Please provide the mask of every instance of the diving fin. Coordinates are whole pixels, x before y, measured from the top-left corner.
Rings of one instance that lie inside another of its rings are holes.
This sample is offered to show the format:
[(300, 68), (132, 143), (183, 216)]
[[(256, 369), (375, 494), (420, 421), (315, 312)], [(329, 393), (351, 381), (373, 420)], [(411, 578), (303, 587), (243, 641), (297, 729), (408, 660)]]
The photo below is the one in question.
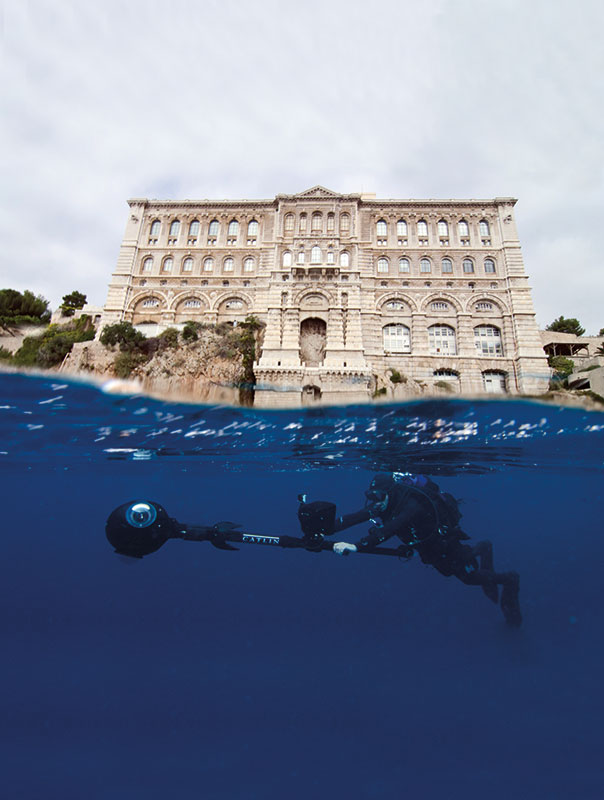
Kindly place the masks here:
[(508, 578), (504, 584), (501, 599), (501, 607), (507, 624), (512, 627), (520, 627), (522, 623), (522, 617), (519, 604), (519, 575), (515, 572), (508, 573)]

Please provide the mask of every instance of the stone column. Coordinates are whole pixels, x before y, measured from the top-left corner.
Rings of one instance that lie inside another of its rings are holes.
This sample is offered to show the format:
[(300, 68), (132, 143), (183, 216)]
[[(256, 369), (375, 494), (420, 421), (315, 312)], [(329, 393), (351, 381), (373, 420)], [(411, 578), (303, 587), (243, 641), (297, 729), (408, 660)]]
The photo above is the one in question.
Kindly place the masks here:
[(472, 323), (472, 315), (468, 313), (460, 313), (457, 317), (457, 351), (459, 356), (466, 357), (474, 357), (476, 353), (474, 341), (474, 335)]

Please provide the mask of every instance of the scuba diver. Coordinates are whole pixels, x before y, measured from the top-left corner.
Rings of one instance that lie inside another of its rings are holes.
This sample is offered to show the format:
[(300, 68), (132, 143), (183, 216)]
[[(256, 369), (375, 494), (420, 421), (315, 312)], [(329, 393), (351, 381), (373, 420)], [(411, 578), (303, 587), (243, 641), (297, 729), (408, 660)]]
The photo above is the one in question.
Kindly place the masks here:
[[(238, 530), (240, 526), (230, 522), (220, 522), (213, 525), (185, 523), (171, 517), (159, 503), (149, 500), (134, 500), (116, 507), (108, 517), (105, 530), (108, 541), (119, 555), (139, 559), (154, 553), (171, 539), (206, 542), (223, 551), (237, 550), (233, 543), (306, 550), (313, 553), (332, 552), (342, 556), (353, 553), (410, 559), (416, 551), (424, 563), (432, 566), (444, 576), (454, 576), (467, 585), (480, 586), (487, 597), (497, 604), (501, 585), (501, 608), (509, 626), (520, 627), (522, 620), (518, 599), (520, 578), (516, 572), (496, 572), (493, 565), (493, 552), (490, 540), (468, 545), (469, 537), (461, 528), (457, 501), (426, 476), (395, 472), (376, 475), (365, 493), (367, 499), (364, 509), (336, 518), (336, 505), (328, 501), (307, 502), (306, 494), (299, 495), (298, 518), (303, 536), (277, 535)], [(356, 544), (326, 541), (327, 537), (368, 520), (373, 524), (366, 535)], [(403, 544), (395, 548), (381, 545), (395, 535)]]
[(365, 494), (367, 499), (364, 509), (336, 518), (334, 533), (367, 521), (374, 523), (367, 535), (354, 544), (339, 541), (333, 545), (333, 552), (342, 555), (358, 552), (379, 552), (379, 545), (396, 535), (402, 543), (399, 554), (409, 560), (416, 551), (423, 563), (431, 565), (445, 576), (454, 576), (467, 585), (480, 586), (487, 597), (495, 603), (499, 601), (498, 585), (502, 585), (501, 606), (506, 622), (511, 626), (518, 627), (523, 623), (518, 599), (519, 589), (519, 577), (517, 572), (498, 572), (494, 571), (492, 542), (485, 540), (472, 545), (466, 543), (470, 537), (458, 526), (461, 516), (455, 499), (449, 494), (441, 491), (436, 483), (425, 476), (397, 472), (376, 474)]

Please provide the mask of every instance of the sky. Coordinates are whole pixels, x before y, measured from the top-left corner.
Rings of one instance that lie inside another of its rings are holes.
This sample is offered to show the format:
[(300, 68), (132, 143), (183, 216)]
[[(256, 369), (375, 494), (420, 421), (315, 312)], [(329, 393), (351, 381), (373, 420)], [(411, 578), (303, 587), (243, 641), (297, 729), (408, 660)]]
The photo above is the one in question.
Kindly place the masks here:
[(378, 198), (517, 198), (516, 219), (538, 322), (543, 328), (558, 316), (577, 317), (591, 335), (604, 327), (604, 270), (600, 242), (603, 229), (604, 57), (604, 3), (597, 0), (386, 0), (374, 6), (358, 0), (280, 0), (170, 0), (3, 0), (2, 5), (2, 190), (0, 286), (39, 292), (56, 308), (64, 294), (77, 289), (94, 305), (103, 305), (128, 216), (127, 198), (271, 198), (280, 193), (297, 193), (318, 184), (338, 192), (375, 192)]

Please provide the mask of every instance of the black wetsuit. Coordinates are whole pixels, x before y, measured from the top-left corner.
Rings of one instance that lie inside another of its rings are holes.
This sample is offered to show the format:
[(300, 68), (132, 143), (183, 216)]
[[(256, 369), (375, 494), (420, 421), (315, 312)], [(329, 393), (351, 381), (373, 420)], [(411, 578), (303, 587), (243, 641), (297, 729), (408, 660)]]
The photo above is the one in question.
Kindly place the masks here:
[(401, 555), (410, 558), (416, 551), (423, 563), (433, 566), (444, 576), (454, 576), (467, 585), (479, 585), (491, 600), (498, 602), (498, 584), (503, 586), (501, 601), (503, 613), (509, 624), (516, 626), (521, 625), (521, 617), (518, 601), (519, 576), (513, 572), (499, 573), (494, 571), (491, 541), (484, 541), (471, 545), (466, 543), (470, 538), (459, 526), (459, 513), (451, 507), (452, 498), (441, 493), (434, 482), (427, 480), (422, 487), (401, 483), (393, 483), (387, 486), (388, 502), (386, 508), (375, 514), (368, 508), (337, 518), (335, 528), (336, 532), (370, 520), (377, 522), (357, 544), (357, 549), (373, 549), (394, 535), (402, 542)]

